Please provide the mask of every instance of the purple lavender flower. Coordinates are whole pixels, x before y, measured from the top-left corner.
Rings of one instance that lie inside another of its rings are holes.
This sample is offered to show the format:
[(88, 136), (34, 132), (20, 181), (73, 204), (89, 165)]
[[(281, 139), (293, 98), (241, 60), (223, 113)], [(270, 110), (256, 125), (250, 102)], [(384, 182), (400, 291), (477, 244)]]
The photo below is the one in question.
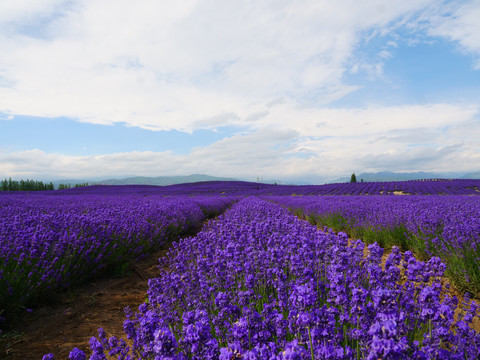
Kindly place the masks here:
[(155, 342), (153, 348), (155, 355), (163, 357), (173, 357), (176, 349), (178, 345), (175, 337), (172, 333), (168, 328), (161, 328), (155, 331)]
[(84, 352), (81, 350), (75, 347), (70, 353), (69, 356), (69, 360), (86, 360), (86, 356)]
[(369, 257), (363, 258), (363, 241), (354, 241), (350, 247), (346, 233), (324, 232), (296, 217), (280, 206), (252, 197), (241, 200), (223, 215), (207, 223), (195, 237), (185, 238), (174, 244), (161, 264), (170, 270), (160, 270), (157, 278), (149, 281), (149, 304), (141, 305), (137, 314), (128, 314), (124, 325), (125, 333), (133, 344), (131, 349), (117, 341), (100, 336), (100, 343), (92, 343), (92, 349), (102, 349), (114, 355), (164, 359), (290, 359), (415, 358), (475, 358), (480, 344), (480, 336), (470, 329), (471, 322), (478, 310), (473, 306), (457, 324), (454, 320), (455, 299), (440, 296), (443, 265), (436, 257), (426, 263), (416, 259), (411, 252), (405, 252), (403, 259), (399, 248), (394, 248), (382, 268), (383, 249), (377, 243), (369, 246)]

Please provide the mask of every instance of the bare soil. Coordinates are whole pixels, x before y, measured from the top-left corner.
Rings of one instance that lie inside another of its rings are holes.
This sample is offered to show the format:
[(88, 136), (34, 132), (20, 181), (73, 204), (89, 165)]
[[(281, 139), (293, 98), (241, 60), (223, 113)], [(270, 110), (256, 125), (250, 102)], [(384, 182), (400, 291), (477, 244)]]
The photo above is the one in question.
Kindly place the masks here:
[(76, 346), (90, 355), (89, 340), (92, 336), (97, 336), (100, 326), (104, 329), (108, 336), (123, 334), (123, 322), (125, 318), (124, 308), (129, 307), (135, 312), (140, 304), (145, 301), (148, 284), (148, 279), (159, 276), (158, 259), (166, 255), (168, 248), (164, 247), (131, 267), (124, 277), (98, 279), (61, 295), (58, 302), (38, 309), (24, 319), (14, 332), (7, 333), (0, 341), (0, 359), (19, 360), (41, 359), (46, 353), (53, 353), (56, 359), (67, 359), (71, 350)]

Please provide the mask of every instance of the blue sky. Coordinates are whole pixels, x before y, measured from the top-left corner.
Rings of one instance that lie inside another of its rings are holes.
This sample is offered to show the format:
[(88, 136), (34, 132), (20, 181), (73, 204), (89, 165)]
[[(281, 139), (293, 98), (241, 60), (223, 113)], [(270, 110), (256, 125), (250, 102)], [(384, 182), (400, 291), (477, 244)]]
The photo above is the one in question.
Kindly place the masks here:
[(307, 0), (277, 2), (267, 1), (222, 1), (188, 0), (174, 5), (152, 0), (127, 1), (63, 0), (22, 0), (0, 3), (0, 177), (54, 180), (64, 178), (107, 178), (134, 175), (155, 176), (199, 173), (253, 180), (258, 178), (321, 183), (357, 172), (397, 171), (470, 172), (480, 171), (480, 27), (480, 1), (329, 1)]
[(69, 118), (41, 118), (29, 116), (15, 116), (12, 120), (0, 121), (0, 142), (5, 150), (17, 152), (32, 149), (39, 149), (51, 153), (59, 153), (71, 156), (105, 154), (120, 152), (143, 151), (173, 151), (179, 154), (187, 154), (195, 147), (205, 146), (228, 136), (233, 131), (228, 127), (223, 127), (214, 131), (201, 129), (189, 133), (176, 130), (162, 131), (153, 131), (121, 124), (102, 125), (79, 122)]

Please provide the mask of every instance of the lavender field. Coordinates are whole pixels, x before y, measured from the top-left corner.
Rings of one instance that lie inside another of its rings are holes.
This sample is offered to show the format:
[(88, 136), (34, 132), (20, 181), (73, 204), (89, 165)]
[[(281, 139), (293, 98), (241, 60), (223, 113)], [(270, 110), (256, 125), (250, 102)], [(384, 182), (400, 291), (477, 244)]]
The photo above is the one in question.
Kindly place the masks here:
[(480, 62), (480, 0), (331, 0), (249, 1), (195, 0), (178, 1), (50, 0), (2, 0), (0, 8), (0, 360), (285, 360), (480, 359)]
[(361, 239), (367, 243), (376, 243), (387, 249), (397, 246), (403, 251), (410, 250), (420, 259), (427, 260), (437, 255), (447, 266), (446, 274), (459, 289), (470, 291), (478, 296), (480, 292), (480, 196), (464, 196), (420, 195), (418, 196), (351, 196), (339, 197), (335, 196), (269, 197), (264, 198), (285, 206), (298, 215), (307, 219), (313, 224), (347, 232), (350, 236)]
[(146, 197), (130, 194), (80, 195), (20, 194), (13, 193), (0, 195), (0, 316), (0, 320), (7, 321), (13, 316), (55, 295), (56, 292), (82, 282), (98, 274), (108, 272), (120, 272), (127, 266), (129, 261), (134, 261), (185, 233), (190, 229), (201, 224), (208, 216), (212, 216), (222, 211), (233, 202), (234, 198), (218, 197), (177, 197), (173, 198), (155, 197)]
[[(123, 268), (168, 242), (174, 241), (172, 248), (160, 262), (158, 277), (150, 280), (146, 302), (135, 309), (127, 311), (123, 334), (107, 335), (101, 328), (90, 341), (90, 359), (456, 359), (474, 359), (480, 357), (480, 335), (473, 328), (478, 319), (477, 297), (479, 293), (480, 181), (451, 180), (392, 183), (333, 184), (322, 186), (295, 186), (226, 182), (191, 184), (166, 187), (140, 186), (99, 186), (39, 193), (0, 193), (0, 315), (6, 324), (15, 317), (73, 285), (87, 281), (95, 276), (121, 272)], [(469, 290), (461, 301), (444, 287), (446, 275), (457, 291)], [(70, 359), (87, 359), (86, 352), (76, 348), (70, 352)], [(195, 235), (181, 238), (192, 228), (203, 224), (203, 228)], [(55, 354), (46, 354), (43, 359), (53, 359)]]

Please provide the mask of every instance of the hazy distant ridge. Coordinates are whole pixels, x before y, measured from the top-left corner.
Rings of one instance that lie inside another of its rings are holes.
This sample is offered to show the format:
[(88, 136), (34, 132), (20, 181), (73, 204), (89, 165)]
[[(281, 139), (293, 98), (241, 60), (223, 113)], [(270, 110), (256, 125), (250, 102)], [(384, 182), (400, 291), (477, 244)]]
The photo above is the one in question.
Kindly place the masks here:
[(103, 180), (95, 183), (105, 185), (150, 185), (165, 186), (177, 184), (190, 183), (206, 181), (238, 181), (237, 179), (231, 178), (218, 177), (201, 174), (192, 174), (194, 175), (182, 176), (170, 176), (148, 177), (142, 177), (140, 176), (121, 179), (113, 179)]
[[(56, 188), (61, 184), (69, 184), (71, 185), (87, 183), (91, 185), (95, 184), (108, 185), (152, 185), (161, 186), (208, 181), (247, 181), (244, 179), (222, 177), (217, 177), (204, 174), (194, 174), (185, 176), (160, 176), (156, 177), (134, 176), (124, 178), (99, 180), (79, 179), (58, 180), (53, 182)], [(402, 181), (428, 179), (446, 178), (459, 179), (480, 179), (480, 172), (464, 173), (444, 173), (422, 172), (396, 173), (392, 172), (380, 172), (376, 173), (366, 173), (356, 174), (357, 181), (372, 182)], [(259, 182), (267, 184), (294, 184), (298, 185), (319, 184), (325, 183), (328, 181), (316, 181), (311, 179), (284, 181), (279, 179), (275, 180), (260, 180)], [(350, 174), (349, 176), (330, 181), (328, 183), (350, 182)]]

